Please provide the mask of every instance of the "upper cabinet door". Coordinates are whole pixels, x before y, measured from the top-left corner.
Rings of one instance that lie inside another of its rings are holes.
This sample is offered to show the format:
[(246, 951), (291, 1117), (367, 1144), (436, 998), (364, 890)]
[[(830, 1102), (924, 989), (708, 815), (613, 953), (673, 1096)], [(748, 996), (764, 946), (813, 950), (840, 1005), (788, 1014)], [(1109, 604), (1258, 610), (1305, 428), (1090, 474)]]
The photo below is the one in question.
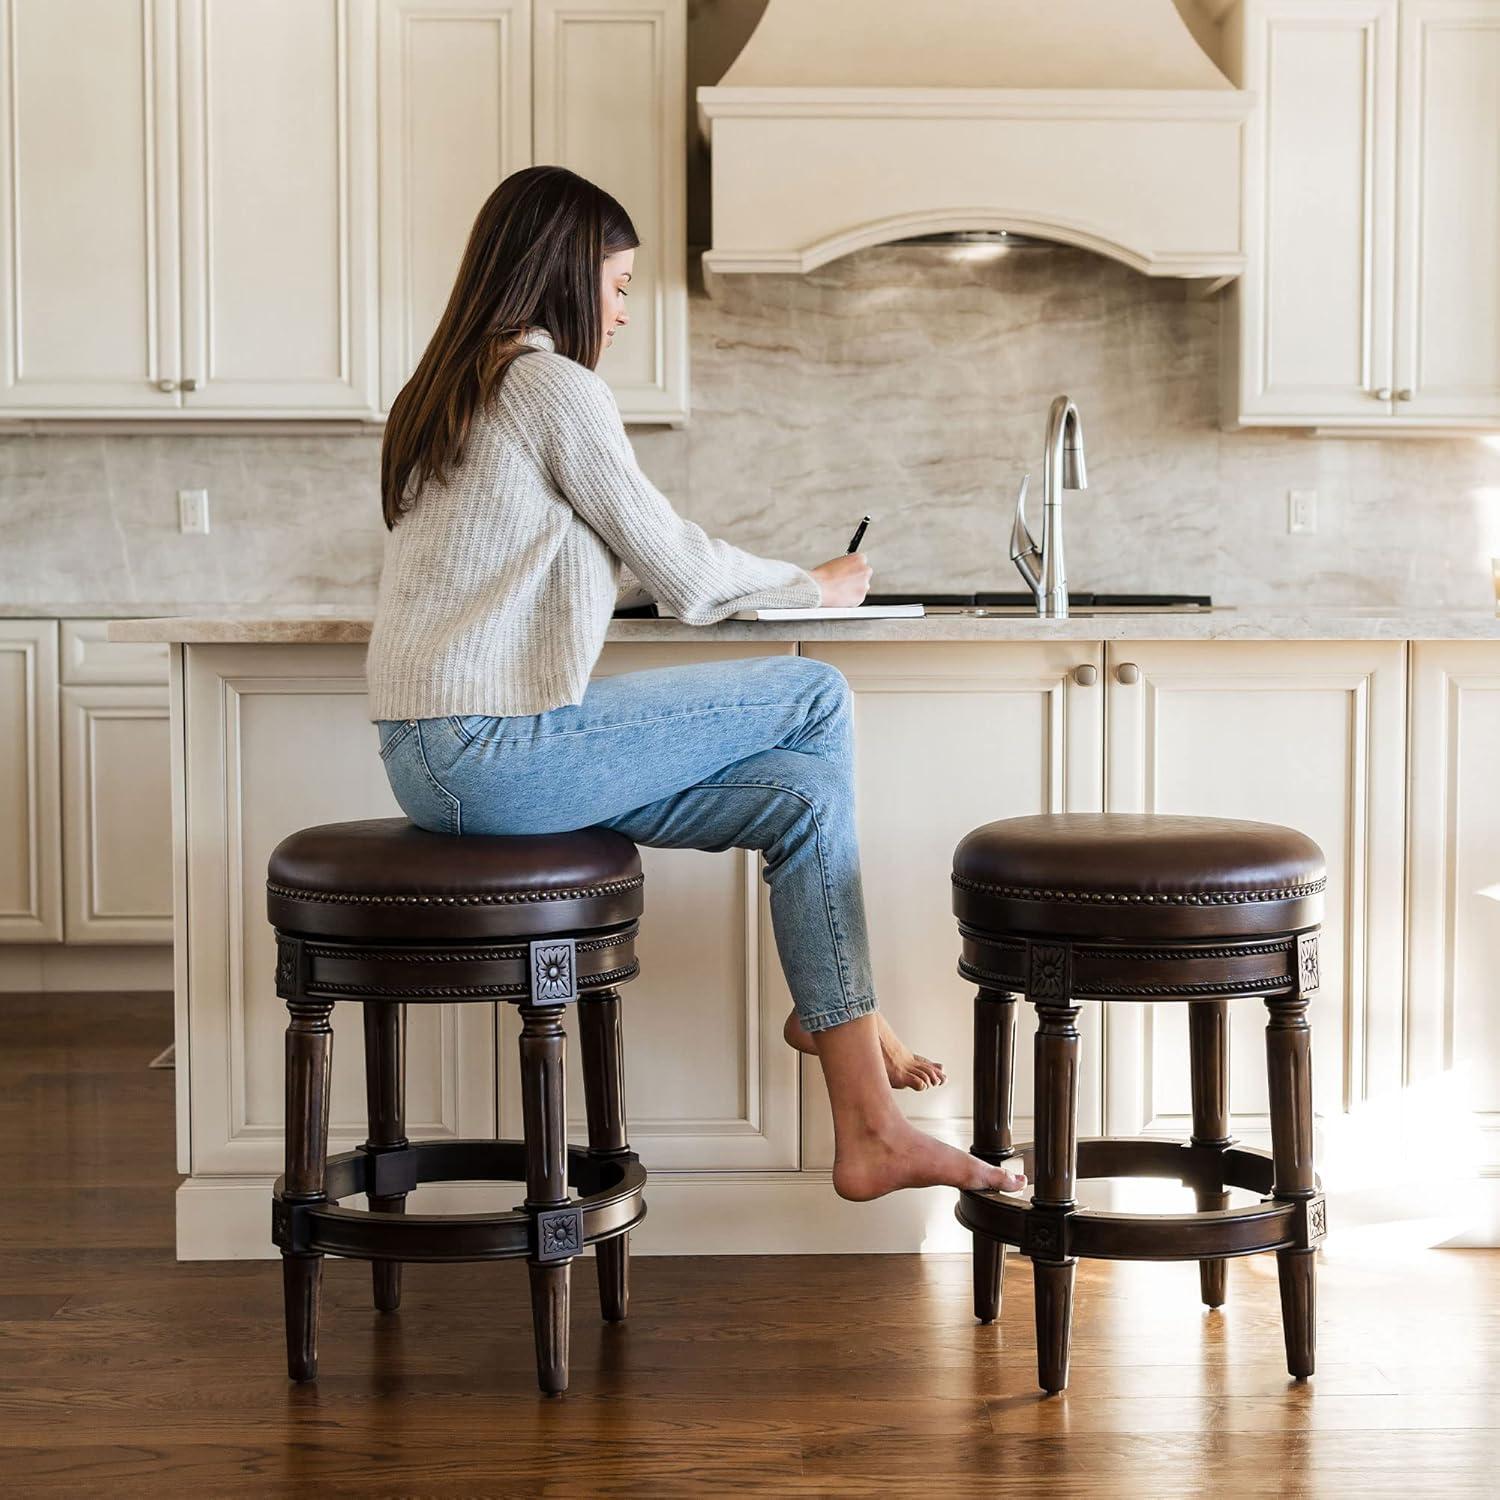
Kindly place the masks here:
[(1387, 416), (1392, 410), (1391, 320), (1392, 316), (1397, 21), (1395, 0), (1352, 3), (1348, 0), (1272, 0), (1247, 7), (1243, 39), (1243, 83), (1261, 100), (1247, 132), (1246, 183), (1247, 270), (1235, 290), (1239, 301), (1238, 410), (1229, 415), (1245, 422), (1294, 424)]
[(181, 0), (180, 31), (184, 409), (193, 412), (251, 412), (261, 416), (358, 415), (375, 410), (375, 242), (374, 13), (372, 0)]
[(162, 59), (172, 56), (174, 18), (171, 0), (0, 0), (0, 383), (0, 407), (69, 416), (84, 407), (105, 414), (169, 411), (177, 405), (176, 79)]
[(1500, 0), (1405, 0), (1402, 6), (1400, 134), (1401, 184), (1398, 250), (1397, 418), (1412, 421), (1500, 421), (1500, 214)]
[(447, 303), (473, 221), (481, 205), (504, 177), (531, 162), (531, 0), (381, 0), (379, 19), (380, 126), (381, 408), (387, 411), (421, 357)]
[(538, 162), (565, 166), (599, 184), (623, 204), (640, 237), (626, 306), (630, 321), (600, 362), (599, 372), (612, 386), (626, 421), (680, 422), (687, 416), (685, 41), (684, 0), (535, 0), (535, 157)]

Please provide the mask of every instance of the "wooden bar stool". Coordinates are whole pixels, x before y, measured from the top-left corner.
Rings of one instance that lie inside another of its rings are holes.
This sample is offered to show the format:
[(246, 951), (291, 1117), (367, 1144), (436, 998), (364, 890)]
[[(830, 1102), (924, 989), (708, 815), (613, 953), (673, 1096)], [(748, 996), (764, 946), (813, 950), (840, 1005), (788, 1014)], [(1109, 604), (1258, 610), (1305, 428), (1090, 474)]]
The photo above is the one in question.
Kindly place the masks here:
[[(268, 861), (268, 913), (277, 941), (276, 991), (287, 1002), (285, 1171), (273, 1191), (273, 1237), (283, 1256), (288, 1365), (293, 1381), (314, 1379), (322, 1258), (329, 1253), (372, 1260), (375, 1307), (386, 1312), (398, 1307), (401, 1262), (528, 1259), (539, 1384), (549, 1394), (567, 1388), (570, 1266), (586, 1245), (595, 1245), (602, 1315), (622, 1321), (628, 1302), (628, 1230), (643, 1217), (645, 1172), (626, 1139), (619, 985), (633, 978), (644, 882), (636, 845), (613, 830), (594, 828), (551, 835), (461, 837), (429, 833), (399, 817), (322, 825), (295, 832), (279, 844)], [(404, 1128), (405, 1006), (499, 1000), (518, 1005), (525, 1139), (410, 1142)], [(327, 1159), (333, 1004), (341, 999), (363, 1005), (369, 1138), (357, 1151)], [(525, 1180), (525, 1206), (508, 1212), (440, 1216), (405, 1214), (405, 1198), (420, 1182)], [(579, 1008), (589, 1147), (566, 1146), (563, 1012), (575, 1000)], [(368, 1193), (370, 1211), (339, 1207), (339, 1199)]]
[[(1039, 1383), (1050, 1393), (1066, 1387), (1075, 1258), (1199, 1259), (1202, 1300), (1215, 1308), (1225, 1300), (1224, 1258), (1276, 1249), (1288, 1369), (1298, 1379), (1314, 1372), (1315, 1250), (1326, 1231), (1326, 1209), (1313, 1168), (1308, 1000), (1318, 987), (1318, 941), (1327, 868), (1320, 847), (1295, 829), (1245, 820), (1138, 814), (1059, 814), (1004, 819), (972, 830), (955, 848), (951, 895), (963, 945), (958, 972), (975, 983), (975, 1154), (994, 1164), (1021, 1155), (1033, 1196), (967, 1191), (960, 1194), (957, 1217), (974, 1232), (975, 1316), (988, 1323), (998, 1315), (1005, 1245), (1017, 1246), (1034, 1264)], [(1082, 1000), (1189, 1001), (1193, 1134), (1186, 1144), (1149, 1138), (1077, 1139), (1078, 1010)], [(1228, 1132), (1228, 1000), (1258, 994), (1268, 1006), (1267, 1054), (1272, 1152), (1237, 1147)], [(1073, 1196), (1077, 1177), (1174, 1177), (1196, 1190), (1197, 1214), (1141, 1215), (1080, 1210)], [(1016, 996), (1035, 1004), (1035, 1144), (1011, 1142), (1011, 1106)], [(1254, 1206), (1229, 1208), (1231, 1186), (1270, 1196)]]

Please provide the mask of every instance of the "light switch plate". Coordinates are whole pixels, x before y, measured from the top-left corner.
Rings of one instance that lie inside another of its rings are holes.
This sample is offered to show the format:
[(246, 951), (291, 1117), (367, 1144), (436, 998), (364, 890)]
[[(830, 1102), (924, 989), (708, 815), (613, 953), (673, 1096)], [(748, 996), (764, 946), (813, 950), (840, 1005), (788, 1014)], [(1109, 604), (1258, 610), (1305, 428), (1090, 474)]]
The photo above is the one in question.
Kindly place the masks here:
[(208, 493), (206, 489), (180, 489), (178, 493), (180, 533), (188, 535), (205, 535), (209, 533)]
[(1318, 496), (1316, 490), (1288, 490), (1288, 513), (1287, 528), (1289, 534), (1314, 533), (1317, 529), (1317, 502)]

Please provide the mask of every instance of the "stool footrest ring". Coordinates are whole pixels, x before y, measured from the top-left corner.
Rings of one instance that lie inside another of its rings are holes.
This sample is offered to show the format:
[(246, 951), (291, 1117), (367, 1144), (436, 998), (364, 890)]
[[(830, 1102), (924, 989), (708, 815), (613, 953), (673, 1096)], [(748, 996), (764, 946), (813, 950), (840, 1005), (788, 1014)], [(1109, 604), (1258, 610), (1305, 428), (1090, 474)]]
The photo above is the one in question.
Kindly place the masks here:
[[(1038, 1260), (1057, 1261), (1077, 1257), (1108, 1259), (1191, 1260), (1225, 1258), (1284, 1248), (1312, 1249), (1325, 1237), (1326, 1213), (1321, 1191), (1308, 1199), (1268, 1199), (1251, 1206), (1175, 1214), (1132, 1214), (1082, 1209), (1056, 1211), (1038, 1208), (1018, 1194), (962, 1190), (955, 1212), (959, 1222), (975, 1233), (1012, 1245)], [(1079, 1140), (1077, 1177), (1162, 1177), (1209, 1189), (1239, 1188), (1264, 1194), (1272, 1192), (1274, 1169), (1270, 1153), (1238, 1146), (1221, 1148), (1150, 1138), (1104, 1137)], [(1035, 1177), (1035, 1144), (1028, 1142), (1014, 1148), (1030, 1179)]]
[(527, 1257), (544, 1262), (567, 1259), (589, 1245), (621, 1235), (643, 1219), (646, 1172), (633, 1152), (596, 1157), (583, 1147), (567, 1148), (568, 1185), (584, 1195), (566, 1204), (479, 1214), (396, 1214), (341, 1207), (338, 1200), (363, 1192), (385, 1197), (405, 1194), (422, 1182), (525, 1181), (525, 1144), (519, 1140), (455, 1140), (414, 1143), (403, 1149), (368, 1152), (362, 1149), (329, 1158), (326, 1164), (326, 1198), (309, 1202), (288, 1201), (281, 1176), (273, 1186), (272, 1239), (282, 1251), (294, 1254), (335, 1254), (351, 1258), (413, 1262), (462, 1262)]

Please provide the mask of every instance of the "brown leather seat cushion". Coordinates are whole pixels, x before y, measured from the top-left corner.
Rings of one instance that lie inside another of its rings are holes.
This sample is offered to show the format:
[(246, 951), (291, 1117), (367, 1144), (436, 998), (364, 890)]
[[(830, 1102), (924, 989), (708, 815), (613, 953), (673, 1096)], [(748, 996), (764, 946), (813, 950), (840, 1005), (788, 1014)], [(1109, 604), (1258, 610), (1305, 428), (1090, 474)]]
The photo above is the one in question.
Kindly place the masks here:
[(318, 825), (291, 834), (274, 849), (268, 864), (268, 914), (272, 925), (290, 932), (373, 941), (491, 939), (606, 927), (631, 920), (642, 911), (643, 880), (638, 850), (631, 840), (608, 828), (591, 828), (554, 834), (502, 836), (436, 834), (421, 829), (402, 817)]
[(1218, 936), (1294, 930), (1320, 923), (1327, 868), (1323, 852), (1311, 838), (1291, 827), (1248, 820), (1156, 814), (1040, 814), (999, 820), (976, 828), (959, 842), (953, 860), (953, 907), (960, 920), (992, 930), (1046, 932), (1105, 938)]

